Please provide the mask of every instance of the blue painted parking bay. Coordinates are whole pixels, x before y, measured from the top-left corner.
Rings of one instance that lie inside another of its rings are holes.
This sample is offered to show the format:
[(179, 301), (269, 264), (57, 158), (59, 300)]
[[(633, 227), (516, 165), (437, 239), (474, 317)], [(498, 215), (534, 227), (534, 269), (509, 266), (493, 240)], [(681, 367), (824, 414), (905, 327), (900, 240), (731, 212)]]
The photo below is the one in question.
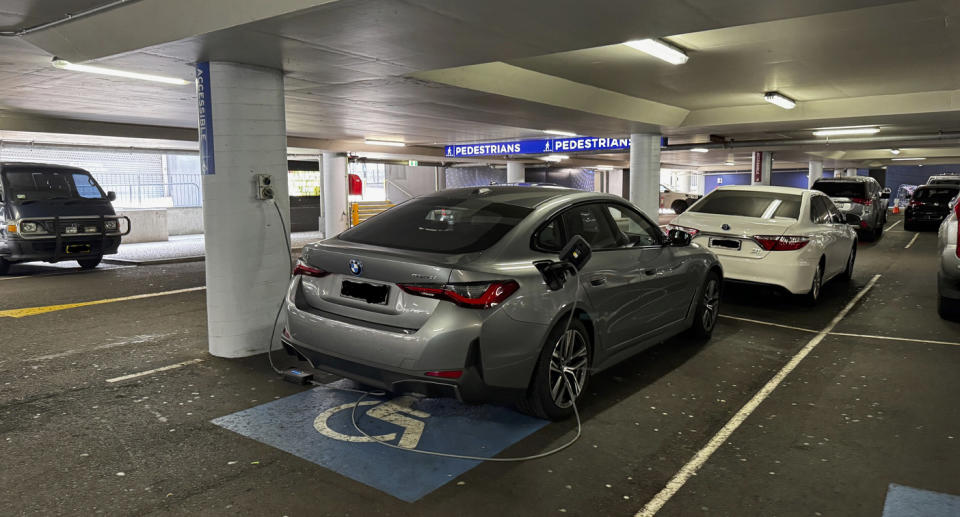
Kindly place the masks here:
[[(372, 442), (354, 429), (350, 416), (359, 394), (320, 388), (313, 389), (213, 420), (214, 424), (295, 455), (408, 502), (414, 502), (482, 462), (431, 456), (391, 448)], [(357, 410), (359, 423), (365, 432), (401, 447), (482, 457), (493, 456), (545, 426), (548, 422), (521, 414), (509, 408), (490, 405), (468, 406), (451, 399), (419, 399), (408, 395), (391, 399), (368, 397)]]

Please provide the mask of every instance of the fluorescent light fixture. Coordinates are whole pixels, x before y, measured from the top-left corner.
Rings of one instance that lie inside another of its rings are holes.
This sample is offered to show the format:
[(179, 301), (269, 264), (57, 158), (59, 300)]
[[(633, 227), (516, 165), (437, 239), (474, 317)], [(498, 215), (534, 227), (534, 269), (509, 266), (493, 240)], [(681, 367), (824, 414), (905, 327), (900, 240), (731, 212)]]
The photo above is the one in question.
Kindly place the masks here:
[(898, 149), (889, 149), (890, 153), (896, 155), (898, 155), (902, 152)]
[(597, 165), (592, 168), (599, 170), (613, 170), (614, 168), (613, 166), (607, 165)]
[(544, 133), (561, 136), (576, 137), (577, 133), (567, 131), (551, 129), (546, 129), (548, 130), (543, 130)]
[(813, 136), (828, 136), (851, 135), (872, 135), (877, 133), (881, 130), (876, 127), (856, 127), (854, 128), (840, 128), (824, 129), (813, 131)]
[(900, 157), (898, 158), (891, 158), (892, 161), (919, 161), (927, 159), (924, 157)]
[(568, 159), (570, 157), (566, 155), (562, 155), (552, 154), (553, 155), (548, 155), (541, 158), (542, 160), (552, 162), (557, 162)]
[(796, 105), (796, 101), (776, 91), (764, 92), (764, 100), (785, 109), (793, 109)]
[(644, 39), (640, 40), (634, 40), (623, 43), (625, 45), (672, 64), (677, 65), (686, 63), (689, 58), (683, 50), (679, 48), (660, 40), (654, 39)]
[(404, 147), (407, 145), (403, 142), (393, 141), (386, 141), (366, 139), (364, 141), (365, 144), (370, 145), (391, 146), (394, 147)]
[(705, 148), (691, 148), (690, 151), (693, 152), (701, 153), (705, 153), (709, 152), (709, 149)]
[(725, 165), (732, 166), (736, 164), (735, 161), (731, 160), (729, 160), (725, 162)]
[(192, 82), (178, 78), (167, 77), (120, 70), (90, 65), (76, 64), (55, 57), (52, 62), (53, 66), (59, 69), (119, 77), (144, 80), (175, 85), (184, 85), (193, 84)]

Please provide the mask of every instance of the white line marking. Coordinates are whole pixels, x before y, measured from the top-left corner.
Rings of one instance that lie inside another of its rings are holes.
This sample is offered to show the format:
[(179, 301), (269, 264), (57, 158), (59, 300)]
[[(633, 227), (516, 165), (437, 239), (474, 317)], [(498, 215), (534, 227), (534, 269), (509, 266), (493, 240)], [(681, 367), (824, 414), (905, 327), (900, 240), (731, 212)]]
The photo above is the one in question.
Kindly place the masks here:
[(919, 233), (916, 233), (912, 239), (910, 241), (905, 247), (904, 249), (908, 249), (912, 246), (919, 236)]
[(941, 341), (912, 338), (907, 338), (887, 336), (869, 335), (856, 334), (852, 333), (831, 332), (830, 335), (835, 336), (853, 337), (862, 338), (873, 339), (890, 340), (912, 342), (928, 344), (936, 344), (943, 345), (960, 346), (960, 343), (956, 342)]
[(889, 231), (890, 230), (901, 223), (902, 221), (903, 220), (899, 220), (894, 223), (886, 228), (885, 227), (885, 231)]
[(773, 391), (782, 381), (832, 330), (873, 287), (881, 276), (877, 274), (867, 284), (830, 322), (824, 329), (819, 332), (776, 374), (728, 421), (720, 431), (680, 469), (661, 491), (656, 494), (634, 517), (653, 517), (672, 497), (703, 465), (710, 457)]
[(726, 315), (721, 314), (720, 317), (734, 320), (782, 328), (810, 333), (818, 333), (818, 331), (799, 327), (791, 326), (758, 320), (751, 319)]
[(119, 382), (125, 380), (136, 378), (156, 373), (179, 368), (185, 366), (198, 363), (203, 361), (203, 359), (198, 358), (154, 369), (105, 380), (106, 382), (111, 383)]
[(30, 358), (25, 360), (27, 362), (41, 361), (65, 357), (76, 354), (113, 348), (126, 345), (137, 344), (153, 341), (178, 334), (176, 332), (150, 335), (138, 335), (126, 340), (100, 345), (87, 349), (70, 349), (62, 352)]

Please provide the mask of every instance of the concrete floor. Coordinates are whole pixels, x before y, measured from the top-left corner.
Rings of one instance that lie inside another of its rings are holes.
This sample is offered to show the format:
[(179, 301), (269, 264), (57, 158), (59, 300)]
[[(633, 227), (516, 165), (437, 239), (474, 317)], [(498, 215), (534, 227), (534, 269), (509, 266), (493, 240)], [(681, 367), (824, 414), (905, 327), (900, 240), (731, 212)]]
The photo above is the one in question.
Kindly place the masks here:
[[(960, 342), (960, 324), (939, 320), (935, 310), (936, 234), (923, 232), (909, 249), (904, 248), (915, 234), (901, 231), (901, 224), (875, 244), (862, 244), (854, 281), (828, 283), (823, 303), (811, 310), (795, 300), (756, 288), (729, 286), (714, 339), (700, 348), (673, 339), (593, 378), (581, 407), (584, 437), (570, 448), (546, 459), (518, 464), (483, 464), (414, 503), (404, 502), (307, 461), (213, 425), (210, 420), (304, 390), (274, 377), (263, 355), (239, 360), (216, 359), (206, 354), (205, 297), (202, 290), (0, 320), (0, 484), (4, 514), (401, 515), (488, 515), (494, 512), (529, 515), (634, 515), (803, 347), (824, 327), (877, 273), (882, 277), (833, 332)], [(950, 494), (960, 494), (960, 346), (828, 334), (661, 509), (658, 515), (810, 515), (880, 516), (890, 482)], [(91, 272), (47, 265), (15, 266), (9, 277), (0, 277), (0, 311), (192, 288), (204, 285), (203, 262), (135, 267), (106, 266)], [(511, 456), (537, 453), (568, 441), (573, 422), (552, 423), (502, 453)], [(203, 361), (124, 382), (108, 383), (107, 379), (195, 359)], [(747, 318), (799, 328), (790, 329), (734, 319)]]

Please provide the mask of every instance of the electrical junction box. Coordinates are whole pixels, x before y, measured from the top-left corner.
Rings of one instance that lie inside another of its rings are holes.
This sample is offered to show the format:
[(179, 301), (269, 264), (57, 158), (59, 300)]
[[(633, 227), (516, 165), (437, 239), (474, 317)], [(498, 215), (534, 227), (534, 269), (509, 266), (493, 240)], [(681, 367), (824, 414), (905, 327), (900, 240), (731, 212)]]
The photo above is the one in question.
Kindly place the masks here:
[(272, 187), (272, 175), (266, 174), (255, 174), (256, 186), (256, 194), (258, 200), (268, 200), (274, 198), (274, 191)]

